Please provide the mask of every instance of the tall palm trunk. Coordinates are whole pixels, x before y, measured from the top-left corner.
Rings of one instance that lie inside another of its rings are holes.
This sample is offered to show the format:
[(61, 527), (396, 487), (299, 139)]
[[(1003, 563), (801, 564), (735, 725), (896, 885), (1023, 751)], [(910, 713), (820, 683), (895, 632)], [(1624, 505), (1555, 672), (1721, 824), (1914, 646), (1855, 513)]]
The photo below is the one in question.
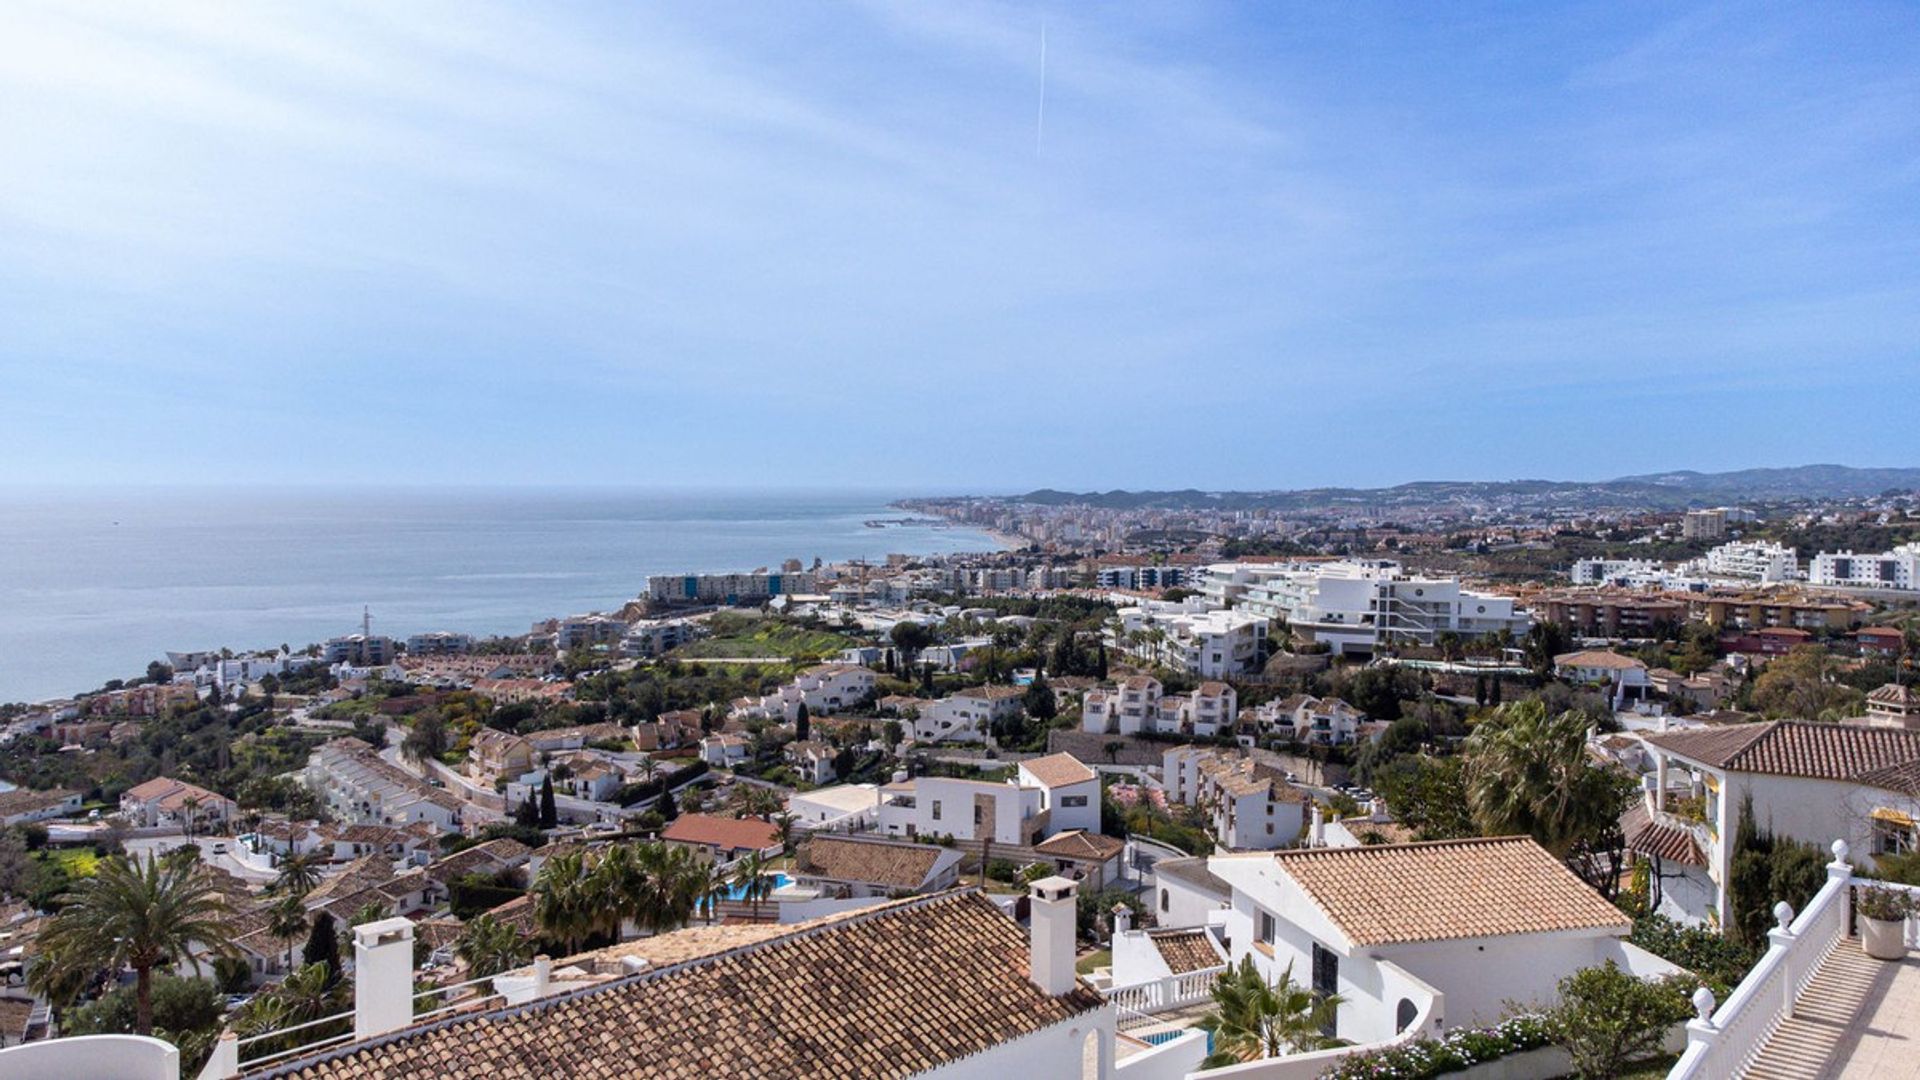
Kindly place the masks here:
[(151, 965), (136, 967), (136, 1034), (144, 1036), (152, 1036), (153, 1016)]

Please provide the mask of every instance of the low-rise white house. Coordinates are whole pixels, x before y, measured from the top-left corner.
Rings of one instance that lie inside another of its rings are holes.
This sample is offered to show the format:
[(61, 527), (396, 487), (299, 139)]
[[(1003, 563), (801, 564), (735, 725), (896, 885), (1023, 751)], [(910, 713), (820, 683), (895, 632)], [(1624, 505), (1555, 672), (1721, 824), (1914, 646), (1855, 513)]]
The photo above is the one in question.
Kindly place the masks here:
[(1164, 928), (1197, 928), (1224, 921), (1226, 911), (1231, 908), (1232, 889), (1230, 885), (1210, 871), (1205, 856), (1175, 859), (1161, 859), (1154, 863), (1150, 904), (1155, 924)]
[(1042, 792), (1040, 808), (1049, 814), (1049, 833), (1077, 829), (1100, 833), (1100, 782), (1095, 771), (1064, 751), (1021, 762), (1017, 770), (1017, 781), (1020, 786), (1037, 788)]
[(120, 798), (120, 813), (129, 822), (137, 827), (174, 826), (200, 831), (215, 831), (231, 821), (237, 813), (237, 805), (225, 797), (196, 785), (168, 777), (157, 777), (127, 790)]
[(346, 736), (321, 745), (312, 752), (303, 775), (308, 786), (317, 791), (339, 819), (349, 822), (405, 826), (417, 822), (427, 822), (443, 832), (459, 831), (465, 822), (467, 804), (382, 759), (362, 740)]
[(1119, 609), (1116, 624), (1106, 634), (1108, 646), (1140, 660), (1209, 679), (1219, 679), (1253, 670), (1265, 660), (1264, 647), (1268, 625), (1267, 618), (1235, 610), (1166, 610), (1156, 607), (1141, 606)]
[(1340, 698), (1297, 694), (1283, 699), (1273, 700), (1248, 710), (1243, 714), (1244, 726), (1250, 725), (1254, 730), (1301, 742), (1319, 745), (1346, 745), (1358, 741), (1368, 716)]
[(962, 690), (946, 698), (922, 702), (918, 707), (918, 716), (907, 725), (915, 742), (990, 742), (993, 724), (1019, 714), (1023, 707), (1023, 691), (1020, 687), (989, 685)]
[(748, 756), (748, 740), (742, 736), (730, 733), (718, 733), (702, 738), (699, 743), (701, 760), (714, 767), (730, 767), (746, 760)]
[(1617, 700), (1645, 698), (1651, 690), (1653, 682), (1647, 665), (1636, 658), (1605, 650), (1585, 650), (1558, 655), (1554, 659), (1555, 676), (1578, 683), (1605, 685)]
[(1272, 981), (1284, 974), (1317, 993), (1342, 996), (1333, 1034), (1359, 1044), (1378, 1043), (1415, 1030), (1430, 1036), (1451, 1028), (1495, 1022), (1516, 1004), (1551, 1003), (1558, 981), (1578, 970), (1612, 961), (1643, 978), (1679, 972), (1676, 967), (1625, 942), (1631, 921), (1528, 837), (1511, 837), (1348, 848), (1313, 848), (1273, 853), (1212, 856), (1207, 866), (1233, 890), (1224, 928), (1233, 963), (1247, 957)]
[(794, 794), (788, 797), (787, 812), (794, 817), (796, 831), (854, 831), (873, 827), (877, 824), (880, 802), (880, 790), (875, 784), (842, 784)]

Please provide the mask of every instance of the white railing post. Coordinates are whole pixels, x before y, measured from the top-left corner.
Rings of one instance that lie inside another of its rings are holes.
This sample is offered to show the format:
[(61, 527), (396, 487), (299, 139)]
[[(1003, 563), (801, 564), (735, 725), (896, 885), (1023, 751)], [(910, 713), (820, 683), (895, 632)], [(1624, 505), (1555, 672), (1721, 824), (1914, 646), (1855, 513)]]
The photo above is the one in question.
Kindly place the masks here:
[(1798, 968), (1805, 957), (1796, 957), (1796, 951), (1791, 947), (1797, 937), (1791, 928), (1795, 913), (1792, 906), (1783, 900), (1774, 904), (1773, 913), (1777, 925), (1766, 933), (1770, 947), (1780, 949), (1782, 953), (1783, 968), (1781, 1013), (1782, 1017), (1792, 1017), (1800, 980)]

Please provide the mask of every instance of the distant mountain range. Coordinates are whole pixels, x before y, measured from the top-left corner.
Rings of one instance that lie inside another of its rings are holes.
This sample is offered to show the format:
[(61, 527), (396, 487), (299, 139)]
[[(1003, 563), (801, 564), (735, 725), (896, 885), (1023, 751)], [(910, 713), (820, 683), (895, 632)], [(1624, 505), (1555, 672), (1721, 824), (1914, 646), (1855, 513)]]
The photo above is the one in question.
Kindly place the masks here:
[(1516, 505), (1587, 507), (1626, 506), (1667, 509), (1740, 503), (1863, 497), (1894, 490), (1920, 490), (1920, 468), (1861, 468), (1839, 465), (1809, 465), (1796, 467), (1752, 469), (1718, 473), (1679, 471), (1591, 482), (1534, 480), (1488, 481), (1420, 481), (1384, 488), (1324, 488), (1254, 492), (1207, 492), (1202, 490), (1077, 492), (1041, 489), (1016, 497), (1017, 501), (1042, 505), (1081, 505), (1112, 509), (1310, 509), (1316, 507), (1488, 502)]

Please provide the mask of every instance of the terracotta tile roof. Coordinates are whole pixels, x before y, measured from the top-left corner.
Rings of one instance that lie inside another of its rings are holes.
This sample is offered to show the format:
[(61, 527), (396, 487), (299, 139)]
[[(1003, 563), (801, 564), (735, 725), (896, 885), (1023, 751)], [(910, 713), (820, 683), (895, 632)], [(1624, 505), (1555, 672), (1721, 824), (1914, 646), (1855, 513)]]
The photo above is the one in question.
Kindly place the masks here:
[(308, 893), (304, 899), (309, 909), (329, 900), (351, 895), (377, 886), (395, 877), (391, 860), (383, 854), (373, 853), (358, 858), (346, 864), (339, 874), (325, 878)]
[(1627, 848), (1635, 853), (1685, 865), (1703, 867), (1707, 865), (1705, 854), (1690, 831), (1672, 823), (1659, 821), (1648, 810), (1645, 799), (1633, 802), (1621, 816), (1620, 824)]
[(778, 827), (754, 818), (736, 819), (698, 814), (681, 814), (660, 834), (663, 840), (732, 850), (769, 849), (781, 843)]
[(1876, 726), (1781, 720), (1695, 731), (1670, 732), (1646, 737), (1648, 744), (1716, 769), (1807, 778), (1872, 783), (1871, 776), (1897, 780), (1920, 762), (1920, 731)]
[(67, 789), (56, 789), (41, 791), (22, 788), (0, 793), (0, 815), (7, 815), (37, 812), (57, 806), (74, 796), (77, 792)]
[(1898, 683), (1887, 683), (1868, 694), (1867, 700), (1874, 703), (1902, 708), (1920, 708), (1920, 692)]
[(1272, 857), (1280, 870), (1292, 878), (1356, 947), (1599, 928), (1627, 930), (1631, 922), (1528, 836), (1346, 848), (1323, 848), (1278, 852)]
[(1062, 831), (1033, 847), (1035, 852), (1051, 857), (1104, 862), (1121, 853), (1125, 848), (1124, 841), (1101, 834), (1090, 833), (1082, 829)]
[(919, 1074), (1100, 1009), (1105, 1000), (1085, 986), (1052, 998), (1029, 982), (1026, 934), (977, 892), (960, 892), (868, 909), (815, 927), (799, 926), (768, 940), (531, 1003), (459, 1017), (275, 1065), (251, 1075), (333, 1080), (434, 1076), (454, 1080), (633, 1080), (720, 1077), (763, 1080), (809, 1077), (895, 1078)]
[(1148, 937), (1174, 976), (1220, 966), (1226, 962), (1213, 946), (1205, 929), (1181, 929), (1177, 930), (1151, 932)]
[(823, 835), (815, 835), (801, 848), (798, 872), (803, 875), (820, 877), (838, 881), (868, 883), (892, 888), (917, 889), (925, 884), (944, 848), (924, 844), (869, 841)]
[(1554, 659), (1555, 667), (1593, 668), (1626, 670), (1647, 667), (1644, 663), (1637, 659), (1606, 650), (1587, 650), (1558, 655)]
[(1092, 769), (1068, 753), (1060, 752), (1029, 760), (1021, 763), (1020, 767), (1032, 775), (1045, 787), (1052, 788), (1095, 780), (1097, 775)]
[(469, 873), (496, 870), (506, 866), (518, 866), (528, 861), (532, 851), (527, 845), (510, 837), (501, 837), (471, 847), (434, 862), (427, 869), (427, 873), (437, 881), (449, 882)]

